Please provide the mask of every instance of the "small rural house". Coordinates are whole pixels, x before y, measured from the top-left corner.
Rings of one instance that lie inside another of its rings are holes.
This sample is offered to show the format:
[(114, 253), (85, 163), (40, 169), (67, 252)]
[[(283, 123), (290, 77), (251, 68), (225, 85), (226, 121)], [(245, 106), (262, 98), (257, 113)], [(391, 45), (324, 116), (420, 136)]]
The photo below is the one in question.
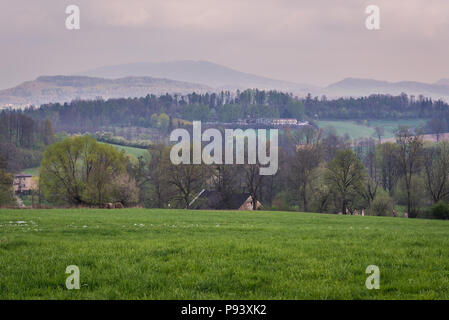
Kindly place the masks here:
[[(203, 189), (192, 201), (189, 205), (189, 209), (202, 210), (253, 210), (253, 203), (251, 195), (248, 193), (239, 193), (231, 194), (228, 199), (225, 199), (221, 193), (217, 191), (210, 191)], [(257, 200), (257, 209), (262, 209), (262, 204)]]
[(17, 194), (27, 195), (30, 194), (33, 186), (32, 179), (33, 176), (28, 174), (27, 174), (22, 173), (14, 175), (13, 185), (14, 191)]

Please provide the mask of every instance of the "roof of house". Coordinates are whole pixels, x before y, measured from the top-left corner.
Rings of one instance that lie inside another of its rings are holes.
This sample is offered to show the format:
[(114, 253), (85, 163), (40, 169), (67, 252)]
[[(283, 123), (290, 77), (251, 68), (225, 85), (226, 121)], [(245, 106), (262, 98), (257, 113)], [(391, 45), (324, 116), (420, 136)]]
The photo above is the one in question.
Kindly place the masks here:
[(203, 190), (197, 197), (194, 201), (192, 201), (189, 207), (191, 209), (207, 209), (218, 210), (223, 209), (236, 210), (240, 208), (251, 195), (248, 193), (235, 193), (230, 195), (227, 199), (218, 191), (211, 191)]
[(28, 174), (21, 173), (19, 174), (14, 175), (14, 178), (22, 178), (33, 177), (32, 175)]

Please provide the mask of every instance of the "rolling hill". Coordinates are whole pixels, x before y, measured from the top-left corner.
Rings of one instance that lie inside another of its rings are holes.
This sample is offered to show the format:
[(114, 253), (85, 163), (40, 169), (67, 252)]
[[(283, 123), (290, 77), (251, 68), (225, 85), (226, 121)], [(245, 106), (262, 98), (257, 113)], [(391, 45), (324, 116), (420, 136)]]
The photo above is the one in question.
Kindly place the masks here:
[(115, 79), (107, 79), (95, 77), (79, 76), (41, 76), (34, 80), (25, 82), (13, 88), (0, 90), (0, 107), (18, 107), (30, 105), (38, 105), (51, 102), (69, 102), (75, 99), (95, 99), (99, 97), (106, 99), (110, 98), (131, 97), (141, 97), (150, 94), (154, 94), (158, 95), (168, 93), (186, 94), (194, 91), (199, 92), (206, 92), (214, 89), (204, 85), (173, 80), (149, 77), (127, 77)]

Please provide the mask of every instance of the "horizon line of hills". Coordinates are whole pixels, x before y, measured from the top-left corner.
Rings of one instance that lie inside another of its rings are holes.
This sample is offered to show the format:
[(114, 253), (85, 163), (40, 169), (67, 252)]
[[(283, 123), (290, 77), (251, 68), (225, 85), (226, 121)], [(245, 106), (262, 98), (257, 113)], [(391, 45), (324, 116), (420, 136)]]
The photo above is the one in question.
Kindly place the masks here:
[(175, 61), (171, 62), (156, 63), (146, 62), (101, 67), (76, 75), (39, 76), (35, 80), (27, 81), (12, 88), (0, 90), (0, 108), (18, 108), (32, 105), (37, 106), (48, 103), (60, 103), (69, 102), (76, 99), (89, 100), (100, 97), (104, 99), (117, 98), (142, 97), (151, 94), (160, 95), (165, 93), (182, 95), (194, 92), (199, 93), (242, 90), (249, 89), (272, 90), (288, 92), (298, 96), (304, 96), (310, 93), (313, 97), (325, 95), (329, 98), (368, 96), (372, 94), (383, 94), (398, 95), (402, 93), (417, 96), (423, 96), (438, 100), (449, 101), (449, 79), (442, 79), (434, 83), (428, 83), (412, 81), (392, 82), (360, 78), (347, 78), (324, 87), (278, 80), (239, 71), (206, 61)]

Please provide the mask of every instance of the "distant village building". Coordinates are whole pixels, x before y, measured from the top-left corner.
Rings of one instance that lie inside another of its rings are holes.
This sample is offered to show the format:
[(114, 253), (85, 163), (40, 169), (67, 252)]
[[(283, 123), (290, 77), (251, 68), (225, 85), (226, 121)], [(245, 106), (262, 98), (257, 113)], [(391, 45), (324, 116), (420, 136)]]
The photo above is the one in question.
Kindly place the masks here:
[(301, 126), (308, 125), (310, 124), (306, 121), (307, 122), (301, 122), (296, 119), (292, 118), (281, 118), (277, 119), (263, 118), (257, 118), (255, 122), (256, 124), (272, 126)]
[(296, 126), (298, 124), (298, 120), (296, 119), (273, 119), (272, 122), (273, 125), (280, 125), (278, 126), (291, 125)]
[[(251, 195), (248, 193), (236, 193), (229, 196), (229, 199), (224, 199), (221, 193), (217, 191), (208, 191), (203, 189), (195, 198), (189, 205), (189, 209), (200, 210), (253, 210), (253, 203)], [(262, 204), (257, 200), (257, 209), (262, 209)]]
[(13, 185), (14, 191), (16, 194), (20, 194), (25, 195), (31, 194), (31, 190), (33, 189), (32, 175), (21, 173), (20, 174), (14, 175)]

